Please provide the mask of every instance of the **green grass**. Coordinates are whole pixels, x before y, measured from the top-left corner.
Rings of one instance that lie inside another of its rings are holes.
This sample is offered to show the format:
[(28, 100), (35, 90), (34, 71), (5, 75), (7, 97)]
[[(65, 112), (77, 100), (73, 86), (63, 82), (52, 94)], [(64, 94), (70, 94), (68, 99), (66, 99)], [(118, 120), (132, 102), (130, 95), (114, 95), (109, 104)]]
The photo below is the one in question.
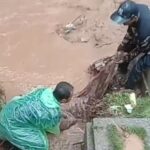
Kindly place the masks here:
[(4, 99), (0, 97), (0, 112), (5, 104)]
[(106, 95), (105, 99), (108, 103), (109, 107), (114, 106), (119, 106), (119, 108), (117, 110), (117, 114), (119, 115), (123, 115), (127, 114), (126, 110), (124, 106), (124, 105), (129, 104), (131, 103), (129, 97), (129, 93), (124, 93), (116, 92), (118, 93), (114, 93), (108, 94)]
[[(114, 125), (110, 125), (109, 127), (108, 125), (108, 137), (110, 142), (113, 147), (113, 150), (123, 150), (124, 146), (124, 144), (123, 140), (121, 136), (118, 132), (115, 126)], [(138, 136), (144, 143), (144, 150), (150, 150), (150, 146), (149, 148), (147, 141), (146, 143), (147, 134), (144, 128), (134, 127), (127, 127), (127, 130), (126, 131), (130, 134), (134, 134)]]
[(147, 137), (147, 134), (144, 128), (134, 127), (129, 127), (131, 128), (127, 128), (127, 131), (128, 133), (137, 135), (141, 140), (145, 140), (145, 137)]
[(5, 94), (5, 93), (4, 89), (0, 86), (0, 111), (2, 109), (5, 103), (5, 97), (6, 99)]
[(110, 94), (107, 94), (106, 97), (107, 100), (110, 105), (115, 105), (124, 106), (124, 104), (129, 104), (130, 103), (129, 94), (127, 93), (114, 93)]
[(123, 140), (121, 136), (118, 132), (115, 126), (111, 125), (109, 126), (108, 127), (108, 138), (113, 148), (113, 150), (123, 150), (123, 145), (124, 147), (123, 143)]
[(148, 97), (137, 98), (137, 104), (135, 108), (133, 110), (131, 114), (128, 114), (124, 106), (125, 104), (129, 104), (131, 103), (129, 97), (129, 93), (114, 93), (110, 94), (107, 94), (105, 98), (105, 99), (108, 103), (109, 107), (114, 106), (119, 106), (121, 107), (117, 110), (117, 114), (120, 115), (127, 117), (144, 118), (150, 118), (150, 97), (146, 96)]
[(137, 101), (137, 105), (133, 110), (132, 114), (129, 115), (129, 117), (144, 118), (149, 118), (150, 116), (150, 97), (146, 97), (142, 98), (138, 98)]

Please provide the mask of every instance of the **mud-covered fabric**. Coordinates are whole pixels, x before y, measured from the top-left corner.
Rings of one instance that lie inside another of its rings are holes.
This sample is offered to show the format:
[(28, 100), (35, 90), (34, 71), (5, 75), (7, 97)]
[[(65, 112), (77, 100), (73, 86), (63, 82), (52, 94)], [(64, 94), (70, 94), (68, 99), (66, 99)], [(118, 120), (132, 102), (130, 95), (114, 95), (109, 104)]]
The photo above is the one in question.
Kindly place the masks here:
[(49, 132), (54, 134), (58, 134), (60, 133), (59, 124), (60, 126), (61, 115), (61, 111), (59, 102), (57, 101), (53, 95), (53, 91), (51, 89), (47, 88), (40, 88), (36, 90), (23, 96), (19, 96), (14, 98), (7, 104), (4, 107), (0, 113), (0, 138), (6, 140), (7, 140), (17, 147), (23, 150), (47, 150), (49, 149), (48, 140), (47, 142), (46, 132)]

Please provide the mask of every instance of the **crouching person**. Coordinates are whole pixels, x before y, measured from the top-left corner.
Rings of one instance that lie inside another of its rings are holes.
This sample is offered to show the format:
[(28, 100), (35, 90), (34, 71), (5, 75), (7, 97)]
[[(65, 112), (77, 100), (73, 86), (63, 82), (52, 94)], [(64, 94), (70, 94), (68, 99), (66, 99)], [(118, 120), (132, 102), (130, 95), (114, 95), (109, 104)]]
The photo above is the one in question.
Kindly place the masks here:
[[(0, 139), (6, 141), (8, 141), (17, 148), (14, 149), (27, 150), (46, 150), (50, 149), (49, 146), (47, 137), (46, 133), (48, 132), (57, 135), (61, 134), (60, 133), (60, 127), (62, 115), (61, 108), (61, 103), (65, 103), (69, 102), (73, 94), (73, 86), (70, 84), (66, 82), (61, 82), (56, 85), (56, 86), (54, 90), (53, 90), (49, 88), (39, 88), (25, 95), (16, 97), (11, 100), (10, 102), (5, 105), (0, 113)], [(75, 123), (75, 121), (71, 124), (71, 125)]]

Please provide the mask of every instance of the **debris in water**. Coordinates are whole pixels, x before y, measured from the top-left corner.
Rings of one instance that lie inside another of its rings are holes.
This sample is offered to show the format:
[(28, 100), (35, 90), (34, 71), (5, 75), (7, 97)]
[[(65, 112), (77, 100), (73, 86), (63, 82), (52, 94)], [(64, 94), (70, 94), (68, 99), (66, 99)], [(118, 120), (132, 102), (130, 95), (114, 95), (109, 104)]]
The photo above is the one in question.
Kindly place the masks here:
[(81, 37), (81, 42), (85, 43), (89, 41), (89, 38), (87, 37)]
[(64, 27), (64, 32), (67, 34), (71, 32), (72, 30), (76, 30), (76, 28), (74, 24), (70, 23), (68, 24)]

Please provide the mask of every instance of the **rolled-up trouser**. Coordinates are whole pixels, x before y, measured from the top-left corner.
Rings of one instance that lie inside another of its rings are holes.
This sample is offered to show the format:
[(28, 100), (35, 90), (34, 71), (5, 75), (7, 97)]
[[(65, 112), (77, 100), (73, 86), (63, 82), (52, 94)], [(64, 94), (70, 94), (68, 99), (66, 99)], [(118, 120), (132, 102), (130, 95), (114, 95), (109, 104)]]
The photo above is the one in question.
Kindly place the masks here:
[(141, 79), (142, 75), (143, 72), (150, 68), (150, 54), (146, 54), (142, 56), (137, 62), (138, 63), (135, 63), (128, 75), (128, 78), (126, 84), (126, 88), (130, 89), (134, 89), (135, 85), (137, 82), (138, 81)]

